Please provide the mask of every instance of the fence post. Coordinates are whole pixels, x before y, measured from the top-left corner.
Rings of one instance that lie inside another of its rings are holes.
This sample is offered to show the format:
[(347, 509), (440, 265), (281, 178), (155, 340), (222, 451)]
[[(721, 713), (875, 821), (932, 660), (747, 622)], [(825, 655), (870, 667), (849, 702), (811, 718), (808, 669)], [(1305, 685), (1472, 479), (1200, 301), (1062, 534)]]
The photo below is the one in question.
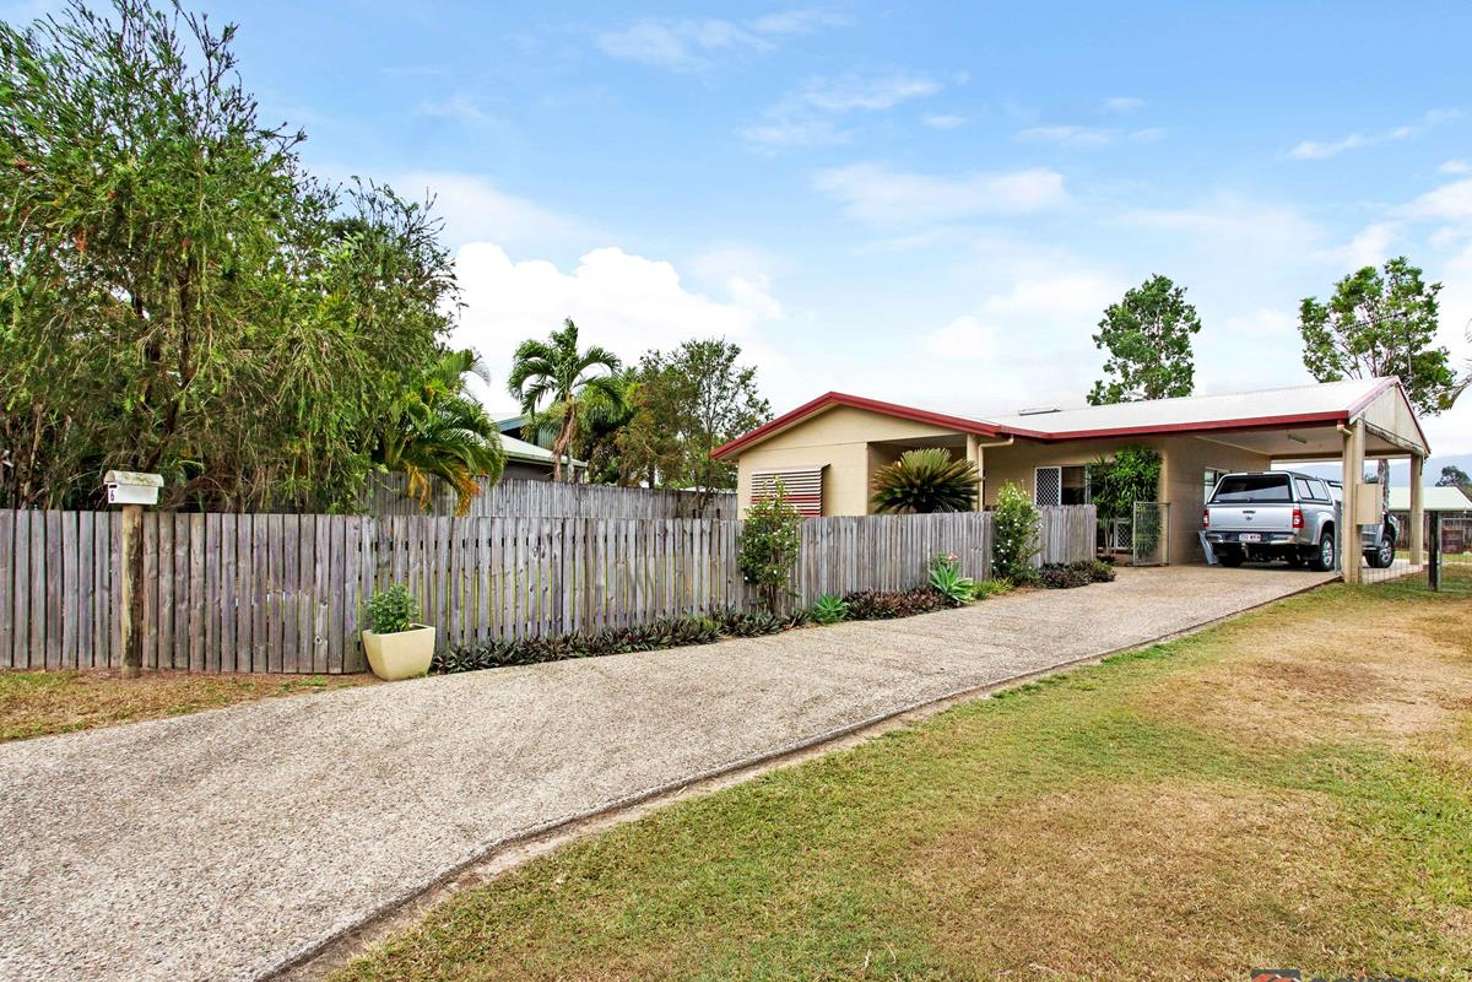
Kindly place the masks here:
[(1428, 586), (1433, 591), (1439, 591), (1441, 583), (1442, 540), (1441, 513), (1433, 511), (1428, 514), (1431, 530), (1427, 560)]

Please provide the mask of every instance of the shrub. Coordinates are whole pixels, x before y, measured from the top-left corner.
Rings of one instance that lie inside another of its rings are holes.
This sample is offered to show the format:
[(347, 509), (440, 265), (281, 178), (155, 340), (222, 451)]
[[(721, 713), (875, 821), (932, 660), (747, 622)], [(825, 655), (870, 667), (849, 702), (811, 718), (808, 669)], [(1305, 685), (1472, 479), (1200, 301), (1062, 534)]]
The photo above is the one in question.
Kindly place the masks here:
[(790, 626), (790, 621), (776, 614), (762, 610), (753, 611), (731, 608), (716, 614), (716, 620), (721, 634), (732, 637), (753, 637), (781, 632)]
[(738, 553), (738, 565), (745, 581), (758, 587), (766, 610), (775, 613), (783, 595), (790, 591), (788, 586), (799, 552), (801, 516), (787, 500), (784, 487), (778, 481), (774, 495), (755, 500), (748, 509), (741, 529)]
[(946, 598), (954, 606), (964, 606), (975, 600), (976, 582), (961, 573), (958, 557), (953, 554), (941, 554), (932, 559), (929, 569), (929, 582), (932, 589)]
[(875, 591), (863, 591), (846, 594), (843, 599), (849, 609), (848, 620), (877, 620), (898, 618), (945, 609), (950, 606), (950, 601), (929, 587), (921, 587), (910, 590), (897, 592)]
[(417, 599), (404, 585), (396, 583), (385, 590), (377, 592), (367, 602), (365, 611), (369, 630), (376, 634), (390, 634), (409, 630), (421, 615), (420, 606)]
[(1067, 564), (1056, 563), (1044, 565), (1039, 572), (1039, 583), (1048, 588), (1071, 588), (1083, 586), (1096, 582), (1108, 582), (1113, 580), (1115, 574), (1113, 568), (1107, 564), (1096, 560), (1086, 560)]
[(1038, 541), (1039, 513), (1024, 489), (1009, 481), (999, 490), (996, 508), (993, 513), (993, 568), (997, 576), (1018, 584), (1035, 581), (1036, 573), (1030, 561), (1041, 550)]
[(980, 479), (976, 463), (963, 459), (951, 459), (950, 452), (939, 447), (905, 451), (895, 463), (882, 467), (875, 473), (871, 501), (877, 513), (924, 513), (969, 511), (974, 510)]
[(977, 599), (985, 599), (989, 597), (1005, 594), (1013, 589), (1013, 584), (1006, 580), (996, 579), (979, 580), (975, 585), (975, 594)]
[(840, 622), (846, 619), (848, 615), (848, 606), (841, 597), (830, 594), (826, 594), (818, 598), (811, 611), (811, 617), (816, 623), (826, 625)]

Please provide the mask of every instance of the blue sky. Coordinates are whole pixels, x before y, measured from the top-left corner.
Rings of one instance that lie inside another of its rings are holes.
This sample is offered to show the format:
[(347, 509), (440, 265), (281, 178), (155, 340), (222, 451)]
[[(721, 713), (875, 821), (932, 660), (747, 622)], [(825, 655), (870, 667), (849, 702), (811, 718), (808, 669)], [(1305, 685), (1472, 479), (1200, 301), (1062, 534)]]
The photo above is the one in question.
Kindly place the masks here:
[[(1296, 303), (1359, 265), (1404, 253), (1445, 284), (1443, 339), (1464, 362), (1472, 303), (1472, 5), (1208, 4), (727, 5), (703, 9), (675, 5), (211, 2), (216, 17), (239, 22), (242, 71), (268, 114), (306, 127), (308, 163), (325, 174), (373, 176), (411, 194), (438, 193), (467, 294), (459, 341), (477, 346), (501, 374), (515, 342), (574, 315), (587, 335), (628, 356), (693, 335), (727, 334), (747, 348), (778, 411), (832, 388), (970, 414), (1081, 402), (1103, 359), (1089, 340), (1104, 305), (1153, 272), (1186, 285), (1205, 322), (1197, 343), (1198, 392), (1306, 382), (1296, 330)], [(1427, 426), (1438, 454), (1472, 452), (1472, 399)]]

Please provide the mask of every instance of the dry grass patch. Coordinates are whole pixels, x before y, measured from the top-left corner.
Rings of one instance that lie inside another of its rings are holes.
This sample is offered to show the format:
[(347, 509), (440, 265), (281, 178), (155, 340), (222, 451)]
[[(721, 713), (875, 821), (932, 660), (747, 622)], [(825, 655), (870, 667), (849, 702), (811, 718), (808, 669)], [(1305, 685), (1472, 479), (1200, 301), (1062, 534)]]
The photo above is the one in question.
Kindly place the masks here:
[(1459, 755), (1472, 752), (1472, 659), (1421, 623), (1468, 622), (1472, 606), (1401, 587), (1366, 593), (1333, 586), (1186, 638), (958, 707), (927, 722), (703, 798), (691, 799), (541, 858), (448, 900), (417, 925), (338, 971), (340, 980), (664, 978), (1242, 978), (1253, 964), (1298, 965), (1310, 973), (1460, 978), (1472, 958), (1472, 780)]
[(1386, 880), (1370, 874), (1357, 833), (1337, 815), (1340, 805), (1326, 795), (1220, 784), (1187, 783), (1149, 786), (1100, 786), (1040, 796), (947, 834), (912, 870), (909, 877), (926, 901), (932, 941), (956, 972), (1003, 976), (1089, 978), (1241, 978), (1249, 964), (1371, 964), (1381, 956), (1356, 927), (1371, 909), (1388, 920), (1410, 918), (1406, 938), (1435, 935), (1434, 916), (1417, 928), (1418, 914), (1404, 907)]
[(114, 672), (0, 672), (0, 742), (86, 729), (132, 721), (180, 715), (241, 702), (355, 686), (375, 681), (369, 676), (198, 675), (175, 672), (147, 672), (141, 679), (125, 680)]

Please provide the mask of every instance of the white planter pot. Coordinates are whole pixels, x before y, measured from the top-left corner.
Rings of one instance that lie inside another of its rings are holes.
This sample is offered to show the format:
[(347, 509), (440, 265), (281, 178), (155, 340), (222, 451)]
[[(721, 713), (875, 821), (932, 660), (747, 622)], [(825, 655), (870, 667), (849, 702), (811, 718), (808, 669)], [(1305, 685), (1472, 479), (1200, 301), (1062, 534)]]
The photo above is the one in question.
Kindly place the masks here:
[(366, 630), (362, 632), (362, 641), (371, 668), (375, 675), (386, 682), (422, 676), (429, 672), (435, 645), (435, 627), (416, 625), (409, 630), (385, 634), (378, 634)]

